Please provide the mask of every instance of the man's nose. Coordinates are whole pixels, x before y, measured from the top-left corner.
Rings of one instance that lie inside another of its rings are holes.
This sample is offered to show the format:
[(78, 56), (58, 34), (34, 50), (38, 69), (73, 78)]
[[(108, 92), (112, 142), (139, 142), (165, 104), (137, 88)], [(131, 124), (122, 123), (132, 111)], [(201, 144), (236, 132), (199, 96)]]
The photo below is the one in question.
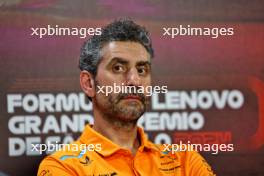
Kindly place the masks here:
[(130, 69), (128, 73), (127, 72), (126, 84), (129, 86), (140, 86), (141, 84), (141, 79), (138, 73), (137, 69)]

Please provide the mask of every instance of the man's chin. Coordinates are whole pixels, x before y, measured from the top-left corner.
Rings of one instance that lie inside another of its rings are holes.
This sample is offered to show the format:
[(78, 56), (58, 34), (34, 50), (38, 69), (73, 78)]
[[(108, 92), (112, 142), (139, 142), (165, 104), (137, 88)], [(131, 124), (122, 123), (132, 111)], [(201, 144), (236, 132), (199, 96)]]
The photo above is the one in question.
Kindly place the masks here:
[(144, 108), (140, 107), (134, 108), (136, 107), (131, 106), (127, 106), (124, 108), (118, 110), (120, 111), (116, 112), (116, 115), (118, 119), (123, 121), (125, 122), (129, 122), (136, 121), (141, 117), (144, 112)]
[(129, 115), (125, 116), (123, 115), (119, 115), (117, 118), (119, 119), (117, 120), (123, 123), (129, 123), (127, 124), (131, 123), (136, 124), (138, 120), (141, 116), (137, 116)]

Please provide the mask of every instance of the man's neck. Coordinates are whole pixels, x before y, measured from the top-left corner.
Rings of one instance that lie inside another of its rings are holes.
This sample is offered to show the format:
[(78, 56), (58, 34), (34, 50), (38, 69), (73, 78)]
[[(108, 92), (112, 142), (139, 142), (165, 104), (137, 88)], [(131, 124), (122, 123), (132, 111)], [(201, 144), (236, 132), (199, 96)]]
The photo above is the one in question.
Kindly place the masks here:
[(96, 114), (97, 113), (94, 114), (95, 118), (93, 129), (109, 139), (116, 144), (123, 148), (129, 149), (132, 153), (134, 155), (140, 145), (140, 140), (137, 133), (137, 128), (136, 124), (132, 123), (120, 122), (110, 122), (106, 120), (102, 116), (101, 114)]

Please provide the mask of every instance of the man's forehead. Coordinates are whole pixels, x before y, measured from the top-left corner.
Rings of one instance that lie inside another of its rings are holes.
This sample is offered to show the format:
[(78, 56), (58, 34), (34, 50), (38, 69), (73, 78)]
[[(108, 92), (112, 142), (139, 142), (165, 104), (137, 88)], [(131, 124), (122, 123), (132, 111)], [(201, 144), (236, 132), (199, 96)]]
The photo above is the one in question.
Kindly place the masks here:
[(111, 59), (117, 57), (127, 59), (139, 60), (144, 61), (148, 61), (150, 58), (150, 56), (146, 49), (139, 43), (138, 42), (122, 41), (113, 41), (108, 43), (102, 48), (101, 55), (104, 59)]

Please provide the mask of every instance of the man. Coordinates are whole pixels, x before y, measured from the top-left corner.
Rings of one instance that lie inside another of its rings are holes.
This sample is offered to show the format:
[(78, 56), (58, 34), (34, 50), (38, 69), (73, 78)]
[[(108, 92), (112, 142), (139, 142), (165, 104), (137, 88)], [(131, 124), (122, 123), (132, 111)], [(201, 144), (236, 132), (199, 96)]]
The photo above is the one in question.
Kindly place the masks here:
[(147, 140), (142, 129), (137, 126), (137, 121), (145, 111), (149, 101), (149, 96), (144, 92), (135, 91), (127, 93), (123, 92), (119, 93), (112, 92), (106, 95), (106, 87), (115, 85), (135, 88), (151, 86), (151, 60), (153, 57), (153, 51), (150, 38), (148, 32), (142, 27), (129, 20), (120, 20), (114, 22), (103, 28), (101, 36), (94, 36), (85, 43), (82, 48), (79, 66), (81, 70), (80, 77), (80, 85), (87, 96), (92, 102), (93, 106), (94, 126), (88, 125), (78, 140), (73, 143), (78, 146), (85, 145), (86, 149), (79, 147), (79, 150), (70, 149), (65, 151), (59, 151), (45, 158), (42, 162), (39, 168), (38, 175), (51, 175), (68, 176), (72, 175), (95, 176), (112, 176), (116, 175), (121, 176), (137, 175), (144, 176), (174, 175), (179, 176), (185, 175), (200, 176), (206, 176), (213, 175), (210, 167), (198, 153), (189, 151), (170, 154), (166, 152), (162, 152), (162, 146), (156, 145)]

